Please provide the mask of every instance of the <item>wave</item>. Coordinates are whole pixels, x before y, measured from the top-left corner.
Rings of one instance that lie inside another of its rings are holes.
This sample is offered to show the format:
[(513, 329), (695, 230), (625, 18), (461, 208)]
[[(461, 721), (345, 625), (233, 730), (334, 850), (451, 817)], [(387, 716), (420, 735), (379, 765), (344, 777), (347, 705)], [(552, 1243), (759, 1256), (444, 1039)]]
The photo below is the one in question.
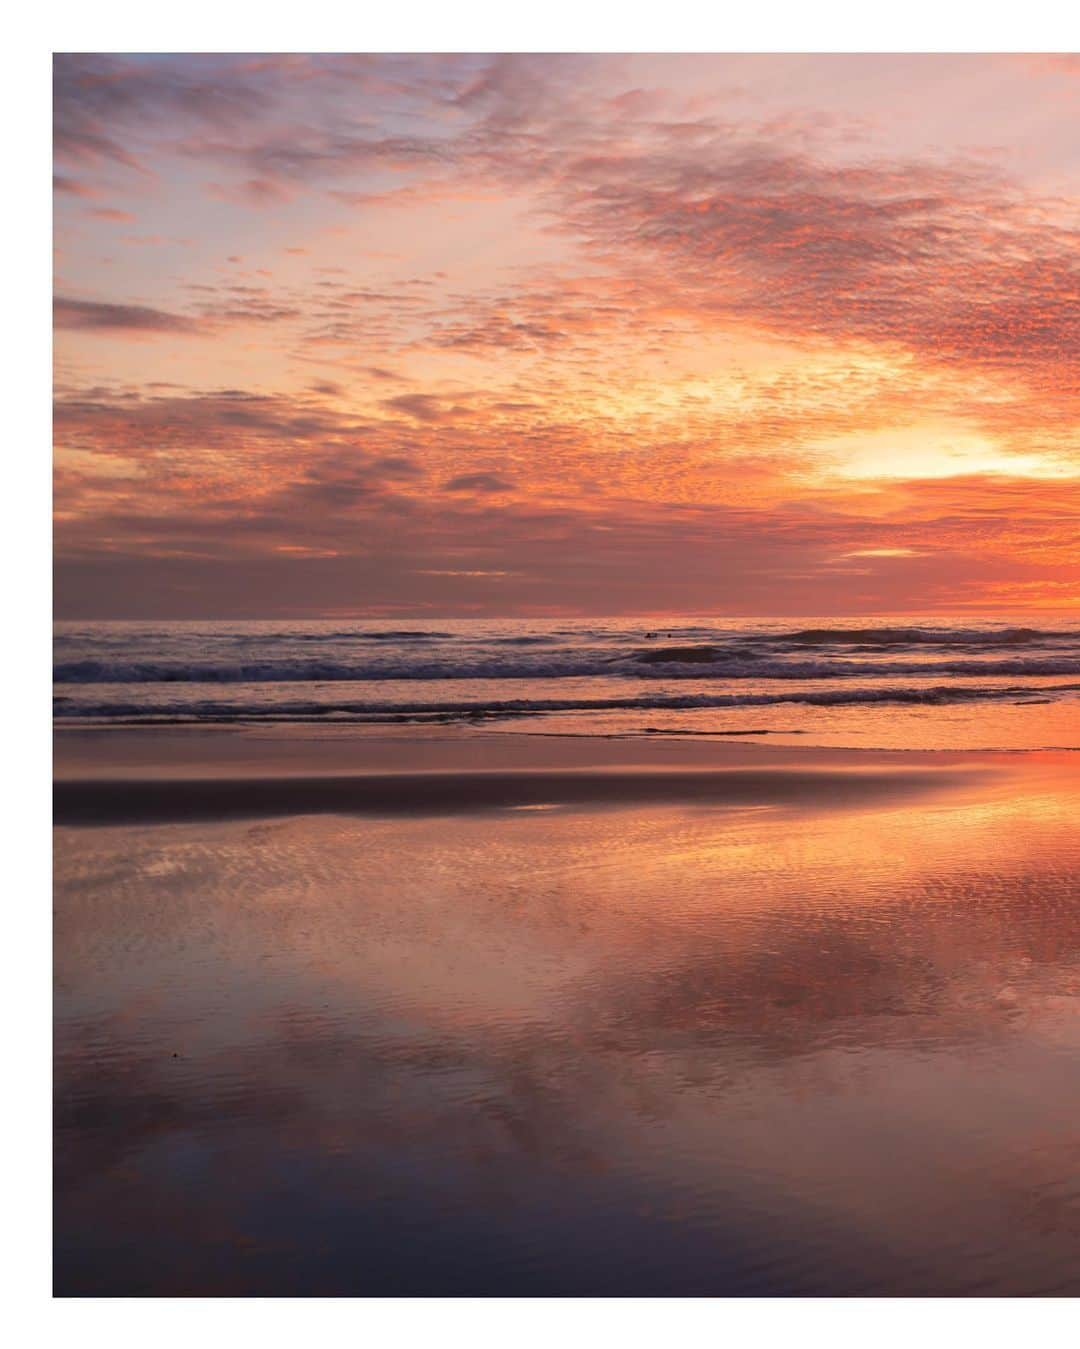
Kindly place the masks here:
[(451, 660), (394, 662), (308, 660), (295, 658), (243, 662), (94, 660), (63, 661), (53, 667), (55, 684), (106, 684), (203, 683), (224, 684), (546, 679), (602, 677), (679, 680), (708, 678), (708, 666), (717, 666), (716, 675), (726, 680), (765, 679), (793, 680), (882, 677), (892, 675), (1042, 677), (1080, 674), (1080, 655), (968, 660), (954, 658), (928, 661), (799, 660), (742, 656), (685, 656), (685, 651), (705, 648), (682, 648), (679, 655), (651, 662), (635, 657), (614, 657), (609, 653), (508, 657), (463, 654)]
[(303, 700), (245, 703), (208, 700), (151, 705), (129, 702), (80, 702), (59, 700), (54, 713), (59, 717), (184, 721), (287, 721), (344, 718), (367, 721), (433, 720), (530, 716), (554, 712), (664, 709), (677, 710), (772, 706), (783, 704), (834, 706), (862, 704), (913, 704), (938, 705), (1023, 698), (1080, 691), (1080, 683), (1039, 688), (1028, 685), (1005, 687), (942, 685), (930, 687), (887, 687), (817, 690), (789, 690), (774, 693), (666, 694), (594, 698), (585, 697), (502, 699), (485, 701), (389, 702), (357, 701), (318, 703)]
[(612, 674), (611, 665), (595, 659), (561, 662), (521, 659), (471, 658), (466, 655), (442, 662), (374, 663), (366, 660), (336, 661), (290, 658), (240, 662), (206, 661), (202, 662), (85, 660), (61, 662), (53, 667), (55, 684), (232, 683), (360, 682), (377, 681), (531, 678), (601, 675)]
[(233, 641), (246, 644), (280, 644), (284, 641), (313, 643), (349, 641), (362, 642), (379, 642), (390, 641), (399, 642), (452, 640), (456, 634), (444, 631), (404, 629), (369, 631), (350, 629), (328, 632), (316, 632), (290, 631), (286, 633), (240, 633), (230, 634)]
[(868, 628), (825, 628), (809, 629), (779, 635), (779, 640), (811, 645), (852, 644), (893, 646), (898, 645), (975, 645), (1006, 646), (1021, 645), (1074, 634), (1027, 628), (993, 629), (974, 629), (907, 627), (872, 627)]

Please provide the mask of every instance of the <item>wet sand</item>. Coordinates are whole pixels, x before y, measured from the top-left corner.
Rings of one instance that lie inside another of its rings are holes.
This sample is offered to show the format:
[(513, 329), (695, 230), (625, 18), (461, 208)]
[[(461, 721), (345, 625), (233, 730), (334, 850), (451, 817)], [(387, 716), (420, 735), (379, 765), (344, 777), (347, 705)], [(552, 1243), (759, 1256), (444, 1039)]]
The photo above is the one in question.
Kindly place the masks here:
[(459, 728), (434, 731), (405, 728), (362, 732), (350, 726), (335, 730), (284, 725), (273, 728), (58, 728), (54, 738), (54, 768), (57, 781), (121, 779), (256, 778), (313, 777), (359, 773), (448, 773), (535, 771), (708, 769), (734, 767), (950, 768), (959, 765), (1000, 765), (1011, 756), (993, 752), (865, 750), (794, 746), (738, 737), (610, 736), (508, 732)]
[(56, 1273), (58, 1294), (656, 1295), (1056, 1294), (1080, 1292), (1080, 763), (1076, 754), (866, 755), (733, 744), (475, 735), (437, 739), (107, 733), (58, 736), (56, 862)]
[(58, 825), (187, 822), (339, 813), (381, 815), (444, 815), (541, 807), (624, 807), (632, 805), (779, 805), (842, 808), (871, 800), (949, 790), (1002, 772), (1003, 756), (955, 753), (946, 755), (761, 747), (742, 741), (452, 733), (439, 737), (380, 735), (188, 731), (110, 731), (62, 731), (56, 737), (54, 817)]

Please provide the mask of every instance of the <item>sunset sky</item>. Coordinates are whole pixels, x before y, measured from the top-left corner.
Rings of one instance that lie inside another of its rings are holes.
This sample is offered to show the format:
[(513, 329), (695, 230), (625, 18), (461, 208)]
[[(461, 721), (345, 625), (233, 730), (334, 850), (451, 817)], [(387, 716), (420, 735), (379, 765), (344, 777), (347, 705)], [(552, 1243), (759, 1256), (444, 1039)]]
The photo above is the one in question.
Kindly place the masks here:
[(60, 56), (55, 63), (56, 584), (58, 617), (650, 614), (770, 615), (1057, 609), (1080, 605), (1080, 60), (1063, 56), (89, 56)]

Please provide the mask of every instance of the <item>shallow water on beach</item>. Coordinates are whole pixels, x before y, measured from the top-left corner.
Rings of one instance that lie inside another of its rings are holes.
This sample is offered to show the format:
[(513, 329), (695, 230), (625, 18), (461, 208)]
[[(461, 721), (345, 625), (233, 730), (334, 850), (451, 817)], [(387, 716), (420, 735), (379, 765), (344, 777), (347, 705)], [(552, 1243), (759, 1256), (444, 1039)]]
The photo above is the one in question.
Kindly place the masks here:
[(56, 831), (56, 1263), (58, 1293), (327, 1295), (1080, 1294), (1080, 814), (1075, 770), (1053, 764), (929, 798), (817, 811), (776, 806), (575, 810), (534, 808), (441, 820), (314, 817), (255, 822)]

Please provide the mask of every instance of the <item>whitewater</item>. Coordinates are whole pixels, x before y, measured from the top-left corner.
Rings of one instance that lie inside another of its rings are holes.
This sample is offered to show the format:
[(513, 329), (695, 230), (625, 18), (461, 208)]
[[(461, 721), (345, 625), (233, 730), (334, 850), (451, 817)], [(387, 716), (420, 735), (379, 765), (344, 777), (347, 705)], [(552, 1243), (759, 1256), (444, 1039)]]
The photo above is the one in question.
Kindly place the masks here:
[(1067, 616), (1039, 615), (1039, 620), (1008, 618), (812, 619), (579, 620), (553, 619), (395, 621), (357, 620), (134, 623), (127, 622), (57, 623), (54, 634), (54, 714), (59, 725), (282, 725), (366, 728), (447, 725), (565, 733), (793, 736), (824, 744), (1012, 748), (1080, 746), (1080, 623)]

